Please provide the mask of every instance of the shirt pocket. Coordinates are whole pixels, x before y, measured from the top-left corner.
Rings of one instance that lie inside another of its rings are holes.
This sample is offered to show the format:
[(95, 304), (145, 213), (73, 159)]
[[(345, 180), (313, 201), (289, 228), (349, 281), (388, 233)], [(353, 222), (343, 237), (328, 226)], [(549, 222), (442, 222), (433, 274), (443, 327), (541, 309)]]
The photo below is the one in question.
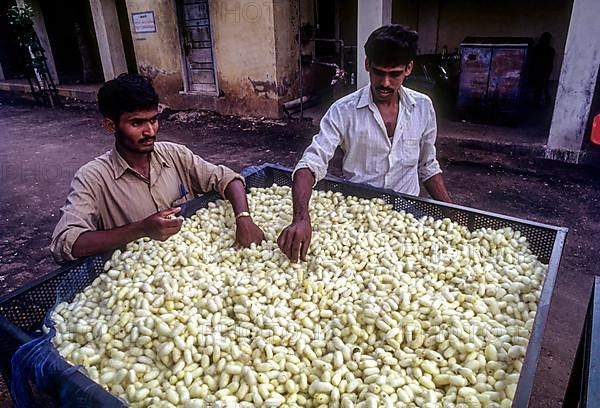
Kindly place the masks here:
[(378, 135), (374, 134), (374, 130), (366, 128), (364, 129), (357, 129), (349, 135), (351, 138), (348, 143), (343, 143), (341, 147), (344, 154), (344, 168), (348, 167), (351, 172), (362, 176), (374, 174), (377, 172), (378, 163), (385, 155), (382, 147), (378, 141)]
[(402, 141), (402, 160), (403, 164), (409, 166), (413, 166), (417, 164), (419, 159), (420, 147), (420, 142), (422, 140), (418, 137), (404, 137)]
[[(181, 183), (178, 184), (177, 192), (175, 195), (176, 199), (171, 202), (171, 208), (179, 206), (187, 202), (192, 200), (194, 198), (193, 193), (190, 192), (190, 189), (187, 188), (185, 184)], [(175, 183), (172, 184), (175, 185)]]

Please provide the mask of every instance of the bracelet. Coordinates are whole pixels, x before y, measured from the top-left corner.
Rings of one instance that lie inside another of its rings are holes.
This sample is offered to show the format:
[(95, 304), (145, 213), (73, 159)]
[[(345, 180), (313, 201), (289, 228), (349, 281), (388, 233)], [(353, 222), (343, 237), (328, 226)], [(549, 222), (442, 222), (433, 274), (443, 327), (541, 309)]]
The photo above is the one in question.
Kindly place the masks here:
[(245, 211), (243, 212), (241, 212), (235, 216), (236, 222), (239, 218), (244, 217), (251, 217), (251, 214), (249, 212)]

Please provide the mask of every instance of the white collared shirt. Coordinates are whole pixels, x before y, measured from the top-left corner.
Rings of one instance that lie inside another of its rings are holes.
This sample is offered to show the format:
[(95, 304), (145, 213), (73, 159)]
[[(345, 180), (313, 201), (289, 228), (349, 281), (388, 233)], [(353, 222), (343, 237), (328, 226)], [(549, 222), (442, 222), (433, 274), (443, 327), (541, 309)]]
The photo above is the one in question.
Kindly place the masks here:
[(437, 133), (435, 113), (431, 100), (428, 96), (405, 87), (401, 88), (397, 122), (393, 138), (389, 138), (381, 115), (373, 99), (370, 84), (335, 102), (326, 113), (320, 124), (320, 132), (314, 136), (312, 143), (305, 151), (295, 169), (308, 168), (314, 173), (317, 182), (326, 176), (329, 161), (339, 145), (344, 153), (342, 170), (345, 178), (354, 183), (365, 183), (378, 188), (384, 188), (416, 196), (420, 193), (419, 180), (424, 181), (441, 172), (436, 156), (435, 142)]

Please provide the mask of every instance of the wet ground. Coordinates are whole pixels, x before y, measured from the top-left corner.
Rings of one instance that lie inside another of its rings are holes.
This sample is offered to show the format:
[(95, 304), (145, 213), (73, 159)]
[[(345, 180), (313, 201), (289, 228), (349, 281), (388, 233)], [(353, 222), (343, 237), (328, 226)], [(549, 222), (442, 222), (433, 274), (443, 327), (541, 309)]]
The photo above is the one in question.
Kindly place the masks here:
[[(570, 228), (553, 299), (540, 361), (541, 374), (537, 378), (531, 407), (555, 407), (560, 405), (579, 337), (593, 274), (600, 272), (595, 261), (600, 239), (600, 175), (584, 168), (468, 149), (460, 146), (456, 139), (457, 125), (452, 125), (452, 137), (445, 137), (442, 125), (437, 148), (447, 184), (456, 203), (485, 210)], [(47, 248), (74, 171), (92, 158), (111, 148), (112, 136), (101, 129), (99, 116), (89, 108), (74, 107), (53, 110), (25, 105), (0, 104), (0, 224), (0, 296), (5, 294), (55, 269)], [(275, 121), (246, 118), (224, 117), (207, 113), (180, 113), (166, 112), (158, 138), (184, 144), (211, 162), (225, 164), (238, 171), (249, 165), (271, 162), (291, 166), (298, 160), (316, 128), (309, 120)], [(333, 161), (331, 172), (339, 175), (339, 158)], [(4, 405), (11, 406), (5, 394)]]

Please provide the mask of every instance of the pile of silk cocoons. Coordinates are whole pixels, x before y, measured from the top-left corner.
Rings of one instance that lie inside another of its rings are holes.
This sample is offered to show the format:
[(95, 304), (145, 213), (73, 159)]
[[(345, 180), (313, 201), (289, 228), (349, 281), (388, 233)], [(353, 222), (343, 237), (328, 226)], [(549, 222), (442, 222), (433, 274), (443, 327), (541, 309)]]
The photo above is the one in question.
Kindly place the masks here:
[(70, 303), (59, 303), (52, 314), (56, 332), (53, 342), (63, 357), (74, 365), (81, 365), (89, 377), (134, 407), (431, 407), (463, 405), (467, 407), (508, 407), (512, 405), (547, 267), (530, 252), (526, 238), (510, 228), (470, 230), (447, 219), (417, 218), (378, 199), (366, 199), (315, 190), (311, 202), (313, 237), (307, 261), (292, 264), (276, 245), (278, 235), (292, 220), (291, 188), (275, 185), (269, 188), (251, 189), (248, 200), (254, 221), (264, 230), (267, 239), (259, 246), (234, 250), (235, 220), (230, 204), (220, 199), (184, 221), (181, 231), (163, 242), (143, 238), (129, 244), (124, 251), (116, 250), (100, 275)]

